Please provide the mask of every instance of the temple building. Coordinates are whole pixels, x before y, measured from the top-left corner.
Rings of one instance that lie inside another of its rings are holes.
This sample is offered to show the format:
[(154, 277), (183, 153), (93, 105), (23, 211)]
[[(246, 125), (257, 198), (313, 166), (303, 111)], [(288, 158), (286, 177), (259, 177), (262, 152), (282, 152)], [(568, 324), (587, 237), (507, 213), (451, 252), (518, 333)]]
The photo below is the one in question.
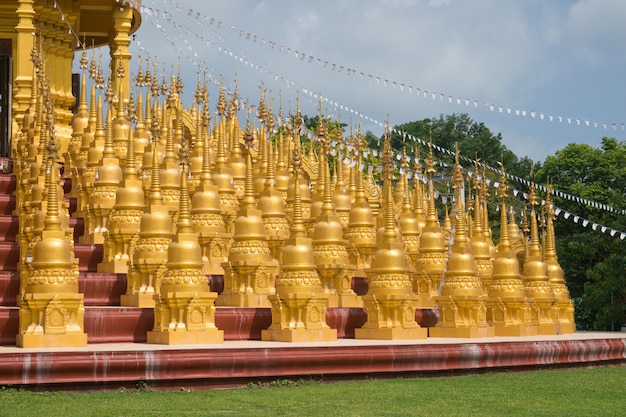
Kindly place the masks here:
[[(497, 250), (488, 229), (487, 194), (475, 171), (475, 202), (466, 203), (461, 188), (470, 180), (467, 169), (460, 166), (458, 149), (453, 173), (455, 207), (440, 227), (437, 202), (446, 186), (437, 183), (436, 167), (431, 140), (424, 176), (421, 167), (410, 168), (406, 152), (391, 148), (390, 126), (385, 138), (378, 173), (364, 168), (364, 147), (359, 128), (347, 137), (320, 114), (316, 135), (304, 129), (299, 105), (294, 115), (275, 117), (262, 89), (259, 110), (243, 106), (239, 93), (220, 86), (219, 97), (210, 104), (206, 84), (199, 78), (192, 103), (183, 103), (181, 74), (159, 74), (132, 60), (128, 45), (141, 24), (140, 1), (96, 0), (8, 0), (0, 5), (0, 142), (1, 182), (0, 249), (0, 344), (46, 348), (122, 341), (158, 344), (206, 344), (234, 340), (332, 343), (339, 338), (399, 340), (445, 337), (464, 338), (574, 333), (573, 306), (556, 256), (551, 215), (542, 231), (533, 219), (532, 236), (519, 229), (511, 240), (506, 212), (509, 196), (503, 169), (499, 193), (502, 224)], [(95, 48), (105, 46), (110, 50), (105, 69)], [(248, 112), (245, 127), (239, 122), (239, 112)], [(73, 62), (79, 64), (80, 74), (72, 74)], [(413, 168), (416, 176), (409, 182), (407, 172)]]
[(92, 48), (108, 45), (110, 53), (110, 81), (113, 91), (122, 91), (128, 98), (130, 87), (129, 77), (118, 77), (122, 70), (129, 75), (131, 55), (128, 48), (131, 41), (130, 35), (137, 31), (141, 23), (140, 7), (141, 1), (125, 2), (123, 7), (115, 0), (8, 0), (0, 3), (0, 85), (0, 156), (12, 156), (12, 146), (19, 135), (24, 116), (30, 105), (34, 66), (31, 55), (34, 46), (39, 45), (46, 58), (46, 73), (50, 80), (51, 97), (54, 101), (57, 126), (61, 143), (67, 145), (71, 135), (71, 124), (80, 84), (71, 70), (76, 51), (84, 47)]

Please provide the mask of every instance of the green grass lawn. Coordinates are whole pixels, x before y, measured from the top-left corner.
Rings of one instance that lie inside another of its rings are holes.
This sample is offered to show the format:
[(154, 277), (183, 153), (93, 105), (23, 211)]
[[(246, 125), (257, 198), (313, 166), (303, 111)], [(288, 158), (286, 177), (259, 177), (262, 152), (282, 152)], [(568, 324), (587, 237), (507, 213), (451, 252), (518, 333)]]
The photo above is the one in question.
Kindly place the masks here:
[(0, 416), (14, 417), (29, 416), (92, 416), (96, 417), (143, 416), (336, 416), (346, 417), (355, 416), (486, 416), (511, 417), (515, 416), (604, 417), (626, 415), (626, 367), (608, 367), (514, 372), (447, 377), (373, 380), (352, 382), (320, 383), (311, 381), (289, 384), (285, 381), (228, 390), (176, 391), (158, 391), (147, 389), (78, 393), (60, 392), (38, 393), (8, 388), (0, 389)]

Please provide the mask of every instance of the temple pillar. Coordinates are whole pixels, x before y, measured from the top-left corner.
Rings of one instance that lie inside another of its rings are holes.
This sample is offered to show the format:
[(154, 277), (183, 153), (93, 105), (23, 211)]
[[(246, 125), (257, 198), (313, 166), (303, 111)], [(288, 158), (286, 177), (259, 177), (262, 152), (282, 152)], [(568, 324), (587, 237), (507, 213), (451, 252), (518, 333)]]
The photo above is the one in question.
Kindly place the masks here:
[(129, 47), (131, 40), (129, 36), (132, 27), (133, 9), (130, 7), (122, 5), (113, 8), (113, 20), (114, 34), (110, 46), (110, 54), (111, 58), (110, 65), (110, 72), (112, 83), (113, 91), (119, 91), (123, 97), (130, 97), (130, 64), (131, 54), (129, 51)]
[(12, 152), (15, 152), (15, 146), (20, 133), (20, 129), (24, 115), (29, 106), (33, 79), (33, 64), (30, 58), (30, 50), (25, 46), (30, 45), (34, 45), (35, 31), (34, 21), (35, 17), (34, 0), (18, 0), (18, 6), (16, 11), (18, 22), (15, 28), (16, 34), (15, 46), (13, 44), (13, 72), (12, 117), (13, 124), (12, 133)]

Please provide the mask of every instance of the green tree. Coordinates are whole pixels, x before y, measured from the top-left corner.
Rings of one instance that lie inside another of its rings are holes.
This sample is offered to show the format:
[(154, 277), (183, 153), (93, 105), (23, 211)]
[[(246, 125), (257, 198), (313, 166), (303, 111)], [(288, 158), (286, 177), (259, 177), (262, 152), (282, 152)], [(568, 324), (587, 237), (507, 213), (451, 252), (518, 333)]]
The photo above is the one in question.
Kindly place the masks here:
[[(557, 255), (564, 270), (572, 297), (582, 299), (578, 305), (577, 318), (578, 324), (588, 329), (608, 330), (620, 327), (626, 323), (626, 277), (624, 270), (626, 251), (626, 241), (621, 240), (618, 234), (602, 233), (600, 228), (594, 231), (590, 225), (583, 227), (581, 221), (574, 223), (571, 216), (577, 216), (618, 231), (626, 231), (626, 216), (577, 201), (559, 197), (558, 192), (555, 196), (555, 205), (570, 214), (569, 220), (560, 220), (555, 223), (555, 234), (557, 238)], [(570, 144), (547, 158), (543, 166), (537, 173), (537, 181), (542, 182), (552, 181), (555, 190), (610, 206), (620, 210), (626, 209), (626, 142), (619, 142), (615, 139), (604, 137), (600, 149), (586, 144)]]

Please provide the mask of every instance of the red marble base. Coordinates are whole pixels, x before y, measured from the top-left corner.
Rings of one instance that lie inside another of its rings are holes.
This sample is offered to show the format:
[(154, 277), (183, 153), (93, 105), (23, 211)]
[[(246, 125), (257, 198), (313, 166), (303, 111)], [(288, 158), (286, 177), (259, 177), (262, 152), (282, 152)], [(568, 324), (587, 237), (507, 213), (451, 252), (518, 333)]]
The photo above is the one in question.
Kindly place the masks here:
[(365, 378), (411, 376), (510, 370), (566, 366), (595, 366), (607, 364), (626, 364), (626, 338), (604, 338), (599, 335), (591, 338), (558, 337), (524, 341), (498, 340), (477, 342), (469, 340), (437, 343), (422, 341), (399, 343), (365, 343), (353, 340), (322, 343), (295, 344), (276, 342), (226, 342), (222, 345), (173, 347), (143, 344), (106, 345), (99, 348), (89, 347), (60, 350), (0, 348), (0, 372), (3, 384), (37, 390), (63, 389), (68, 390), (115, 389), (123, 386), (132, 387), (142, 383), (154, 388), (168, 389), (240, 386), (252, 381), (312, 378), (326, 381)]

